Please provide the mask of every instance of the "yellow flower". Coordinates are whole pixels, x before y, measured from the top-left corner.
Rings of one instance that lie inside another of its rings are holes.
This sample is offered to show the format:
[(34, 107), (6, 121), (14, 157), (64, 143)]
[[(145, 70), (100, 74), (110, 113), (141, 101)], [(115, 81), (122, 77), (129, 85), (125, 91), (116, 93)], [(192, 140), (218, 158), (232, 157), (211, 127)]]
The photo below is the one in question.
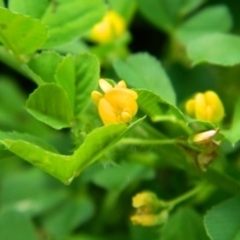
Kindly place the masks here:
[(120, 37), (124, 34), (126, 30), (126, 26), (125, 21), (121, 16), (114, 11), (108, 11), (102, 21), (95, 25), (91, 31), (90, 35), (92, 40), (98, 43), (102, 44), (109, 43)]
[(194, 98), (187, 101), (185, 107), (186, 111), (190, 116), (194, 117), (199, 120), (208, 121), (213, 123), (217, 123), (221, 121), (223, 119), (224, 115), (224, 108), (222, 103), (218, 96), (215, 92), (211, 91), (208, 91), (204, 93), (197, 93), (194, 97)]
[(132, 199), (132, 205), (134, 208), (138, 208), (141, 209), (141, 212), (146, 212), (144, 213), (151, 211), (155, 211), (160, 208), (162, 208), (166, 206), (166, 203), (163, 201), (159, 200), (155, 193), (149, 192), (150, 191), (146, 191), (139, 193), (135, 195)]
[(168, 218), (168, 210), (164, 210), (158, 214), (146, 214), (140, 215), (142, 214), (136, 214), (131, 217), (131, 220), (134, 225), (150, 226), (154, 226), (162, 224), (166, 222)]
[(91, 96), (95, 103), (98, 107), (99, 114), (102, 120), (105, 125), (116, 123), (129, 123), (136, 114), (138, 107), (136, 100), (138, 96), (136, 92), (127, 88), (126, 84), (123, 80), (118, 83), (114, 87), (105, 80), (100, 78), (99, 83), (100, 87), (104, 93), (104, 95), (96, 91), (92, 92)]
[(131, 220), (134, 225), (151, 226), (153, 226), (157, 224), (158, 222), (158, 216), (153, 214), (148, 214), (146, 215), (135, 215), (131, 217)]

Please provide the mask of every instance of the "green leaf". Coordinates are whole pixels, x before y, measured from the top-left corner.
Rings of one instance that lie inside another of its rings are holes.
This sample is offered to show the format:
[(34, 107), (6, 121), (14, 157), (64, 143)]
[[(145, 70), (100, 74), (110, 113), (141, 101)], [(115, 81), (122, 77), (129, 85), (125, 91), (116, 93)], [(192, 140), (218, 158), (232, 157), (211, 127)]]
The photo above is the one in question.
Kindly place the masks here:
[[(123, 162), (119, 165), (117, 165), (111, 166), (107, 168), (102, 168), (101, 170), (94, 174), (92, 181), (97, 185), (104, 188), (108, 190), (120, 191), (127, 187), (128, 185), (137, 180), (140, 180), (151, 179), (155, 176), (153, 170), (139, 164), (126, 162)], [(108, 180), (111, 179), (111, 181)]]
[(232, 144), (233, 144), (237, 143), (240, 139), (240, 98), (239, 98), (235, 106), (234, 115), (231, 127), (229, 130), (224, 130), (222, 131), (225, 136), (226, 136), (228, 140), (230, 140)]
[(38, 0), (29, 0), (23, 1), (15, 0), (11, 0), (10, 3), (9, 8), (13, 11), (21, 13), (25, 15), (29, 15), (35, 18), (39, 19), (47, 25), (49, 30), (49, 37), (46, 42), (44, 46), (46, 47), (59, 45), (70, 41), (84, 34), (88, 31), (98, 22), (102, 19), (106, 10), (106, 6), (103, 0), (91, 0), (85, 1), (73, 0), (69, 1), (65, 0), (51, 1), (47, 0), (43, 0), (39, 2)]
[(150, 55), (146, 53), (135, 54), (130, 56), (126, 61), (118, 60), (114, 62), (114, 67), (116, 71), (120, 78), (124, 79), (130, 85), (135, 88), (145, 88), (148, 90), (153, 92), (158, 95), (163, 99), (171, 104), (175, 104), (176, 98), (174, 90), (171, 84), (171, 82), (160, 63), (157, 59)]
[(0, 0), (0, 7), (5, 7), (4, 1), (2, 0)]
[(33, 224), (29, 218), (26, 214), (16, 211), (12, 209), (5, 209), (0, 212), (0, 230), (1, 228), (0, 235), (0, 239), (4, 239), (21, 240), (25, 239), (32, 240), (37, 240), (38, 238), (34, 228)]
[(36, 0), (26, 0), (22, 1), (16, 0), (10, 0), (9, 3), (9, 8), (11, 11), (21, 13), (21, 14), (30, 16), (34, 18), (40, 19), (41, 17), (44, 13), (49, 5), (49, 0), (40, 0), (42, 1)]
[(45, 51), (40, 54), (37, 55), (29, 61), (28, 65), (31, 70), (38, 76), (42, 79), (37, 80), (39, 81), (46, 82), (54, 82), (55, 80), (55, 74), (58, 64), (61, 62), (62, 58), (60, 55), (55, 52), (51, 51), (51, 52)]
[(89, 52), (89, 47), (86, 42), (83, 41), (85, 40), (78, 39), (74, 39), (73, 41), (62, 44), (58, 46), (50, 47), (48, 48), (54, 50), (65, 55), (70, 54), (77, 55), (81, 53)]
[(211, 238), (213, 240), (234, 240), (240, 239), (240, 197), (236, 197), (236, 198), (231, 199), (219, 204), (211, 209), (207, 214), (204, 219), (205, 226), (208, 234)]
[(112, 9), (117, 12), (122, 16), (129, 22), (129, 19), (131, 19), (134, 12), (136, 8), (137, 2), (136, 0), (117, 0), (119, 1), (113, 0), (108, 0), (108, 2), (111, 8)]
[(68, 96), (72, 109), (73, 110), (74, 110), (75, 104), (75, 58), (71, 55), (67, 55), (67, 56), (63, 58), (61, 63), (58, 66), (56, 70), (55, 79), (57, 84), (59, 84), (66, 92)]
[(58, 206), (60, 203), (65, 202), (67, 191), (60, 189), (55, 189), (53, 192), (51, 188), (46, 188), (46, 180), (47, 175), (37, 168), (27, 168), (25, 169), (19, 169), (12, 174), (11, 172), (1, 180), (1, 189), (0, 202), (2, 207), (8, 208), (10, 207), (27, 214), (30, 216), (34, 216), (45, 213), (54, 207)]
[(236, 36), (218, 33), (208, 34), (191, 41), (187, 47), (188, 54), (194, 65), (205, 62), (225, 66), (232, 66), (240, 63), (240, 38)]
[(41, 19), (49, 28), (49, 37), (44, 46), (54, 46), (62, 44), (74, 39), (83, 34), (87, 31), (91, 29), (94, 25), (102, 19), (105, 13), (106, 9), (105, 3), (101, 0), (90, 0), (86, 1), (72, 0), (71, 1), (65, 0), (60, 0), (56, 3), (55, 1), (50, 1), (49, 5)]
[(73, 161), (71, 157), (62, 155), (48, 151), (44, 150), (44, 149), (29, 142), (20, 139), (15, 141), (7, 139), (3, 140), (5, 141), (1, 141), (9, 151), (21, 158), (51, 175), (63, 182), (63, 183), (68, 184), (71, 182), (74, 170), (73, 165)]
[(143, 89), (137, 89), (135, 90), (138, 94), (138, 98), (137, 101), (139, 106), (143, 111), (145, 113), (155, 122), (160, 121), (169, 121), (176, 122), (180, 121), (185, 122), (185, 120), (184, 116), (180, 110), (176, 107), (170, 104), (161, 98), (161, 97), (154, 93), (150, 91)]
[(204, 0), (185, 0), (187, 1), (183, 1), (180, 11), (181, 14), (184, 15), (185, 15), (192, 11), (201, 5), (206, 1)]
[(149, 1), (143, 0), (138, 0), (138, 2), (140, 10), (145, 17), (153, 24), (163, 30), (169, 32), (171, 32), (174, 27), (176, 18), (176, 13), (175, 8), (178, 7), (181, 1), (177, 0), (174, 0), (174, 4), (173, 2), (161, 0), (162, 1), (156, 0), (147, 0)]
[(62, 237), (67, 236), (75, 229), (87, 221), (91, 218), (94, 212), (94, 206), (90, 199), (89, 199), (85, 197), (81, 197), (83, 198), (68, 199), (61, 205), (60, 206), (58, 211), (53, 211), (48, 214), (46, 219), (44, 222), (44, 227), (51, 236)]
[(14, 129), (15, 131), (26, 132), (45, 138), (46, 136), (52, 135), (52, 131), (49, 131), (48, 127), (37, 120), (28, 113), (24, 107), (26, 101), (26, 97), (24, 93), (21, 88), (19, 88), (18, 84), (6, 75), (0, 77), (0, 103), (1, 107), (0, 116), (0, 122), (1, 130), (9, 130)]
[[(216, 5), (218, 6), (209, 7), (204, 9), (191, 17), (184, 22), (182, 24), (179, 28), (177, 34), (179, 39), (180, 39), (187, 44), (192, 40), (196, 38), (200, 37), (205, 34), (221, 32), (226, 32), (230, 30), (232, 26), (232, 20), (231, 15), (228, 9), (225, 5)], [(211, 20), (214, 19), (214, 21)]]
[(100, 67), (99, 62), (95, 56), (87, 53), (85, 53), (77, 56), (75, 59), (70, 55), (64, 58), (62, 62), (58, 67), (56, 74), (56, 82), (62, 86), (66, 91), (74, 111), (75, 116), (79, 116), (88, 106), (91, 100), (90, 96), (92, 91), (96, 89), (98, 81), (100, 77)]
[(83, 144), (74, 153), (74, 158), (77, 159), (76, 166), (76, 170), (75, 172), (77, 176), (84, 168), (97, 160), (111, 148), (123, 137), (137, 124), (143, 120), (145, 118), (142, 118), (132, 124), (128, 127), (124, 124), (113, 124), (102, 127), (95, 130), (87, 136)]
[[(34, 138), (24, 135), (1, 133), (2, 137), (0, 139), (0, 151), (8, 151), (12, 153), (48, 173), (66, 184), (70, 184), (74, 177), (78, 176), (83, 169), (98, 159), (111, 148), (115, 145), (114, 144), (127, 134), (135, 125), (144, 119), (143, 117), (128, 127), (123, 124), (115, 124), (106, 126), (96, 129), (87, 136), (83, 144), (70, 156), (62, 155), (52, 151), (51, 147)], [(1, 148), (5, 146), (5, 149)]]
[(169, 220), (163, 229), (161, 239), (164, 240), (184, 240), (188, 239), (195, 240), (209, 240), (204, 228), (201, 216), (195, 211), (191, 208), (186, 207), (184, 208), (180, 208), (174, 215), (170, 216)]
[(49, 83), (42, 85), (35, 90), (29, 97), (26, 103), (27, 111), (40, 121), (45, 123), (56, 129), (62, 129), (60, 128), (70, 127), (71, 122), (73, 118), (73, 114), (71, 106), (67, 95), (61, 86), (59, 86), (53, 83)]
[(47, 38), (47, 28), (43, 23), (38, 20), (29, 17), (14, 13), (5, 8), (0, 8), (0, 40), (6, 47), (12, 51), (17, 55), (32, 53), (38, 49), (43, 45)]
[(15, 132), (4, 132), (0, 131), (0, 141), (2, 141), (4, 143), (5, 140), (16, 141), (18, 141), (20, 139), (23, 141), (32, 143), (33, 144), (37, 147), (44, 149), (44, 150), (53, 152), (57, 153), (57, 152), (54, 147), (50, 145), (36, 137), (32, 136), (28, 134), (23, 134)]

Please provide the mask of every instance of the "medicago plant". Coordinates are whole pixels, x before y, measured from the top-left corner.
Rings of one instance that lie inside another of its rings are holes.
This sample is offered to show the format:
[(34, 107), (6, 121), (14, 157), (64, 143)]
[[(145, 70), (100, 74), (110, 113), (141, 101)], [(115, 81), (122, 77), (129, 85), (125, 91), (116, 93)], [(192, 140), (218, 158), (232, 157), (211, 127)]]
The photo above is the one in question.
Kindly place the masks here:
[(239, 151), (240, 127), (239, 123), (240, 111), (239, 89), (240, 37), (229, 33), (231, 29), (239, 32), (234, 0), (218, 5), (211, 1), (207, 3), (201, 0), (176, 1), (152, 0), (70, 0), (0, 0), (0, 58), (1, 62), (0, 95), (0, 239), (21, 240), (49, 239), (62, 240), (128, 239), (133, 240), (158, 239), (165, 240), (228, 240), (240, 238), (240, 182)]

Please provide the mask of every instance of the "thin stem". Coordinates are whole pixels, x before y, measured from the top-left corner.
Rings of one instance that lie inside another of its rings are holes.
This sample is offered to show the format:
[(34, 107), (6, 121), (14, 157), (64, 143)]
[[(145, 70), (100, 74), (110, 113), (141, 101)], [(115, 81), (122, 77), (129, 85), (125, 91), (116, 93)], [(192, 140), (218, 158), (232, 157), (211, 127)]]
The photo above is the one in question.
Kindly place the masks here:
[(147, 139), (147, 140), (135, 138), (126, 138), (121, 140), (120, 140), (119, 144), (124, 144), (141, 145), (159, 145), (176, 144), (178, 142), (177, 139), (166, 139), (162, 140), (152, 139)]
[(168, 202), (169, 208), (171, 210), (176, 205), (183, 201), (184, 201), (189, 198), (193, 196), (199, 192), (203, 187), (203, 184), (201, 184), (197, 186), (191, 190), (180, 196)]

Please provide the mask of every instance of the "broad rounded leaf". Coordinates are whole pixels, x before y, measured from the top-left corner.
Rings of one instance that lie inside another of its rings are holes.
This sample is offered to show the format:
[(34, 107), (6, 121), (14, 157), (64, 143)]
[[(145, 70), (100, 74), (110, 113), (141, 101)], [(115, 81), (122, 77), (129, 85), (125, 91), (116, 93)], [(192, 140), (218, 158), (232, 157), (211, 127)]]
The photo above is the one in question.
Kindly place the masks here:
[(206, 1), (204, 0), (185, 0), (187, 1), (183, 1), (182, 4), (180, 11), (181, 14), (184, 15), (185, 15), (192, 11), (198, 7)]
[(74, 0), (69, 1), (67, 0), (60, 0), (56, 1), (42, 0), (41, 1), (35, 0), (24, 0), (24, 2), (17, 0), (11, 0), (9, 6), (10, 10), (17, 12), (37, 18), (44, 22), (48, 26), (49, 32), (49, 37), (43, 47), (56, 46), (68, 42), (76, 38), (90, 30), (94, 25), (102, 19), (106, 10), (106, 3), (102, 0), (86, 0), (88, 1)]
[(226, 130), (223, 131), (223, 133), (227, 138), (233, 144), (237, 143), (240, 139), (240, 98), (239, 98), (235, 106), (234, 115), (232, 123), (230, 129)]
[(4, 1), (2, 0), (0, 0), (0, 7), (4, 7)]
[(170, 215), (170, 217), (167, 223), (163, 229), (161, 237), (162, 240), (184, 240), (188, 239), (195, 240), (209, 240), (204, 228), (202, 218), (194, 209), (186, 207), (178, 209), (173, 215)]
[(14, 12), (16, 12), (36, 18), (40, 19), (42, 15), (43, 15), (50, 3), (50, 1), (48, 0), (40, 0), (42, 1), (36, 0), (25, 0), (21, 1), (17, 0), (10, 0), (8, 4), (9, 9)]
[(76, 160), (76, 172), (75, 174), (77, 175), (87, 166), (94, 162), (112, 147), (123, 137), (137, 124), (143, 120), (145, 118), (142, 118), (132, 124), (128, 127), (124, 124), (113, 124), (102, 127), (95, 130), (87, 136), (84, 142), (80, 147), (80, 148), (75, 151), (73, 156)]
[(217, 33), (215, 34), (208, 34), (191, 41), (187, 47), (188, 54), (194, 65), (205, 62), (215, 64), (226, 66), (232, 66), (240, 63), (240, 38), (236, 36), (224, 34)]
[(56, 129), (60, 129), (62, 128), (69, 127), (73, 118), (73, 114), (71, 106), (68, 99), (67, 95), (61, 86), (59, 86), (53, 83), (49, 83), (40, 86), (30, 95), (28, 101), (27, 99), (26, 105), (28, 112), (32, 114), (34, 117)]
[(138, 93), (138, 97), (137, 101), (140, 108), (155, 122), (159, 121), (163, 121), (182, 122), (185, 124), (185, 118), (181, 111), (176, 107), (167, 102), (161, 98), (161, 97), (154, 93), (150, 91), (143, 89), (136, 89), (134, 90)]
[(12, 134), (0, 132), (0, 153), (7, 151), (21, 158), (48, 173), (66, 184), (70, 184), (74, 177), (78, 176), (83, 169), (98, 159), (106, 152), (138, 123), (144, 119), (142, 118), (128, 127), (123, 124), (115, 124), (106, 126), (96, 129), (87, 136), (83, 144), (75, 151), (73, 155), (62, 155), (58, 153), (50, 146), (42, 141), (30, 136), (16, 133)]
[(58, 53), (51, 51), (45, 51), (41, 53), (32, 58), (28, 63), (28, 67), (37, 75), (41, 78), (41, 81), (46, 82), (54, 82), (55, 80), (55, 74), (58, 64), (61, 62), (62, 58)]
[(58, 0), (57, 2), (53, 1), (50, 2), (49, 5), (41, 19), (49, 28), (49, 37), (44, 46), (54, 46), (62, 44), (67, 42), (83, 34), (87, 31), (91, 29), (94, 25), (102, 19), (106, 10), (105, 3), (101, 0), (90, 0), (86, 1), (72, 0), (71, 1), (65, 0)]
[(14, 13), (5, 8), (0, 8), (0, 40), (7, 48), (11, 50), (17, 55), (32, 53), (41, 47), (44, 43), (47, 38), (47, 29), (45, 25), (41, 22), (28, 16), (22, 16), (24, 15)]
[(0, 235), (0, 239), (8, 239), (21, 240), (25, 239), (32, 240), (37, 240), (38, 238), (37, 234), (35, 231), (33, 223), (32, 223), (30, 218), (24, 213), (17, 211), (13, 209), (8, 209), (6, 208), (0, 212), (0, 230), (1, 228)]
[(108, 0), (109, 5), (111, 8), (112, 9), (117, 12), (122, 16), (123, 16), (126, 21), (129, 22), (133, 16), (133, 15), (135, 12), (137, 5), (137, 1), (135, 0), (117, 0), (119, 1), (113, 0)]
[(130, 56), (126, 61), (118, 60), (114, 63), (114, 67), (118, 75), (123, 79), (131, 86), (135, 88), (144, 88), (155, 93), (156, 94), (166, 101), (172, 104), (175, 104), (176, 98), (174, 90), (171, 84), (171, 82), (163, 68), (158, 60), (152, 56), (146, 53), (135, 54)]
[[(204, 35), (209, 33), (226, 32), (230, 30), (232, 26), (232, 20), (231, 15), (228, 9), (225, 5), (217, 5), (212, 7), (208, 7), (202, 10), (191, 17), (181, 24), (178, 30), (177, 34), (178, 38), (186, 44), (187, 44), (192, 40), (196, 38), (196, 39)], [(214, 19), (214, 21), (211, 20)]]
[(39, 146), (24, 139), (13, 140), (8, 138), (0, 141), (6, 148), (7, 150), (35, 166), (48, 173), (61, 181), (66, 184), (68, 184), (72, 181), (73, 177), (74, 169), (74, 162), (71, 156), (67, 156), (61, 155), (57, 153), (46, 150)]
[[(123, 161), (120, 165), (110, 166), (106, 168), (102, 168), (102, 169), (93, 175), (92, 181), (97, 185), (106, 189), (107, 190), (117, 191), (121, 191), (131, 184), (133, 182), (137, 180), (146, 180), (153, 179), (154, 177), (154, 171), (151, 169), (139, 164), (133, 163), (131, 163)], [(108, 180), (111, 179), (111, 181)]]
[(75, 59), (70, 55), (64, 58), (62, 62), (59, 65), (57, 69), (55, 78), (57, 83), (63, 87), (66, 91), (74, 111), (75, 116), (79, 116), (88, 106), (88, 105), (91, 100), (90, 96), (92, 91), (96, 89), (97, 85), (100, 75), (100, 65), (98, 59), (93, 55), (86, 53), (78, 55)]
[(204, 221), (206, 229), (208, 234), (211, 238), (211, 240), (236, 240), (240, 239), (240, 197), (236, 197), (236, 198), (231, 199), (219, 204), (209, 211), (205, 217)]
[(58, 211), (52, 211), (48, 216), (44, 222), (44, 227), (52, 236), (61, 237), (67, 236), (74, 230), (91, 218), (94, 212), (94, 206), (90, 199), (89, 199), (85, 197), (80, 197), (82, 198), (71, 198), (66, 201), (61, 205)]
[(176, 11), (172, 16), (170, 12), (174, 7), (175, 9), (176, 4), (171, 4), (172, 2), (167, 7), (165, 6), (168, 5), (168, 2), (161, 1), (157, 0), (147, 0), (149, 1), (143, 0), (138, 0), (138, 5), (139, 3), (140, 10), (147, 19), (152, 23), (161, 29), (167, 31), (171, 31), (173, 28), (175, 24), (176, 16)]

